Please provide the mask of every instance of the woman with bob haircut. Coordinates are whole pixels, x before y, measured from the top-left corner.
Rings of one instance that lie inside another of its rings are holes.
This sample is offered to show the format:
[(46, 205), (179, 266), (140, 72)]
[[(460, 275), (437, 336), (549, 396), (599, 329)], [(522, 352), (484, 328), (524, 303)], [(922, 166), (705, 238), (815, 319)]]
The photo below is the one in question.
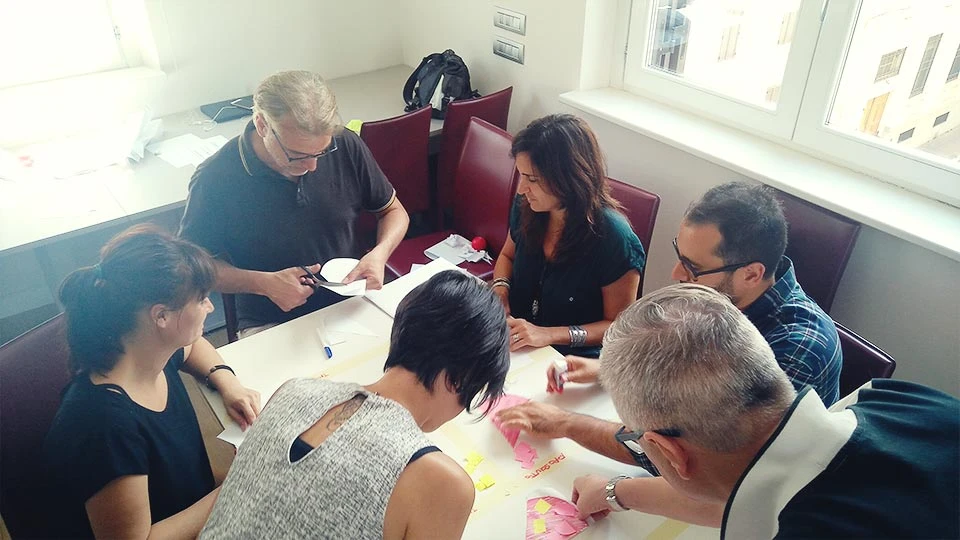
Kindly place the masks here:
[(509, 365), (506, 318), (498, 299), (481, 281), (457, 271), (444, 271), (417, 287), (401, 301), (393, 325), (388, 356), (380, 380), (365, 386), (322, 379), (293, 379), (278, 389), (246, 437), (229, 472), (201, 538), (326, 538), (349, 539), (460, 538), (474, 503), (475, 486), (460, 464), (439, 451), (425, 435), (462, 413), (500, 398)]
[(197, 536), (216, 497), (213, 477), (197, 419), (178, 371), (206, 378), (207, 384), (219, 391), (231, 416), (245, 427), (254, 421), (259, 411), (259, 394), (242, 386), (208, 341), (202, 337), (204, 318), (214, 309), (207, 295), (216, 279), (213, 259), (202, 249), (151, 226), (135, 226), (107, 242), (96, 265), (75, 270), (63, 282), (59, 296), (65, 310), (67, 339), (74, 377), (64, 391), (61, 404), (43, 448), (50, 475), (52, 498), (59, 498), (59, 526), (64, 537), (140, 538), (154, 537), (189, 538)]
[(552, 345), (563, 354), (598, 357), (603, 334), (618, 314), (635, 300), (645, 262), (643, 247), (610, 191), (606, 178), (605, 162), (594, 134), (584, 120), (568, 114), (556, 114), (534, 120), (514, 138), (511, 149), (520, 175), (516, 198), (511, 212), (508, 236), (495, 265), (493, 287), (509, 314), (511, 350)]

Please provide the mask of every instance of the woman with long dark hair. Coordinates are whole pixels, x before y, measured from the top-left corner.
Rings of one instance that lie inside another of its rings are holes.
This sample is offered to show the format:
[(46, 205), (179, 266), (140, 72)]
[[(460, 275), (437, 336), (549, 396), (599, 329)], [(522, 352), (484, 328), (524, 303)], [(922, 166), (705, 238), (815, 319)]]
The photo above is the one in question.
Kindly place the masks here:
[(645, 253), (640, 242), (610, 191), (607, 183), (605, 162), (594, 134), (585, 121), (572, 115), (558, 114), (534, 120), (513, 139), (512, 150), (520, 176), (516, 199), (510, 217), (510, 231), (495, 266), (493, 287), (509, 314), (511, 349), (553, 345), (562, 353), (597, 357), (604, 330), (620, 312), (636, 299), (640, 277), (645, 264)]
[(62, 403), (43, 447), (52, 482), (51, 499), (61, 498), (58, 511), (63, 537), (147, 538), (153, 536), (192, 538), (198, 534), (216, 498), (212, 473), (195, 413), (179, 374), (180, 369), (202, 378), (222, 395), (227, 410), (242, 426), (250, 425), (259, 413), (259, 394), (242, 386), (211, 345), (202, 336), (204, 318), (214, 309), (207, 296), (215, 280), (215, 266), (210, 256), (199, 247), (150, 226), (136, 226), (116, 236), (102, 250), (99, 264), (73, 271), (61, 285), (60, 298), (66, 313), (67, 335), (74, 378), (63, 394)]

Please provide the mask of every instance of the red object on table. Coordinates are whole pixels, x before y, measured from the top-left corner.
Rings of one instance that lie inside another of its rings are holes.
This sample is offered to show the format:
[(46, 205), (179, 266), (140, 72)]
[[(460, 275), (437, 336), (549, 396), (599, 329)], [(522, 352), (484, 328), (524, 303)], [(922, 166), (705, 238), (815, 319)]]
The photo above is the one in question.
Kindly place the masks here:
[(474, 250), (479, 251), (484, 250), (487, 245), (485, 240), (483, 237), (477, 236), (472, 239), (471, 244)]

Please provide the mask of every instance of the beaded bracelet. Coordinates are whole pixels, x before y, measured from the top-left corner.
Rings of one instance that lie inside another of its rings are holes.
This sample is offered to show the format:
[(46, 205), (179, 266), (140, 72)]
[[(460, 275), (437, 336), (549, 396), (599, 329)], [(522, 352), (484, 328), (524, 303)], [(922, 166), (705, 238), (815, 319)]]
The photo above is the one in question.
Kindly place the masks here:
[(224, 364), (220, 364), (212, 367), (205, 378), (205, 382), (206, 386), (212, 390), (216, 390), (216, 388), (213, 384), (210, 378), (213, 373), (219, 370), (224, 369), (229, 371), (236, 376), (235, 371), (229, 366)]

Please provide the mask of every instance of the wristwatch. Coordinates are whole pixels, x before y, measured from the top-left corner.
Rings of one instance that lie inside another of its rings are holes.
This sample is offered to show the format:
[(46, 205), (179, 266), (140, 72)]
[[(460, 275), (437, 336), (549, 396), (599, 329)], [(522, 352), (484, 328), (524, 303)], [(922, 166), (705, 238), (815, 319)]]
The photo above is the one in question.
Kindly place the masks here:
[(605, 486), (606, 501), (611, 510), (615, 512), (627, 511), (629, 509), (620, 502), (615, 493), (616, 484), (622, 480), (628, 479), (628, 476), (621, 475), (611, 478)]

